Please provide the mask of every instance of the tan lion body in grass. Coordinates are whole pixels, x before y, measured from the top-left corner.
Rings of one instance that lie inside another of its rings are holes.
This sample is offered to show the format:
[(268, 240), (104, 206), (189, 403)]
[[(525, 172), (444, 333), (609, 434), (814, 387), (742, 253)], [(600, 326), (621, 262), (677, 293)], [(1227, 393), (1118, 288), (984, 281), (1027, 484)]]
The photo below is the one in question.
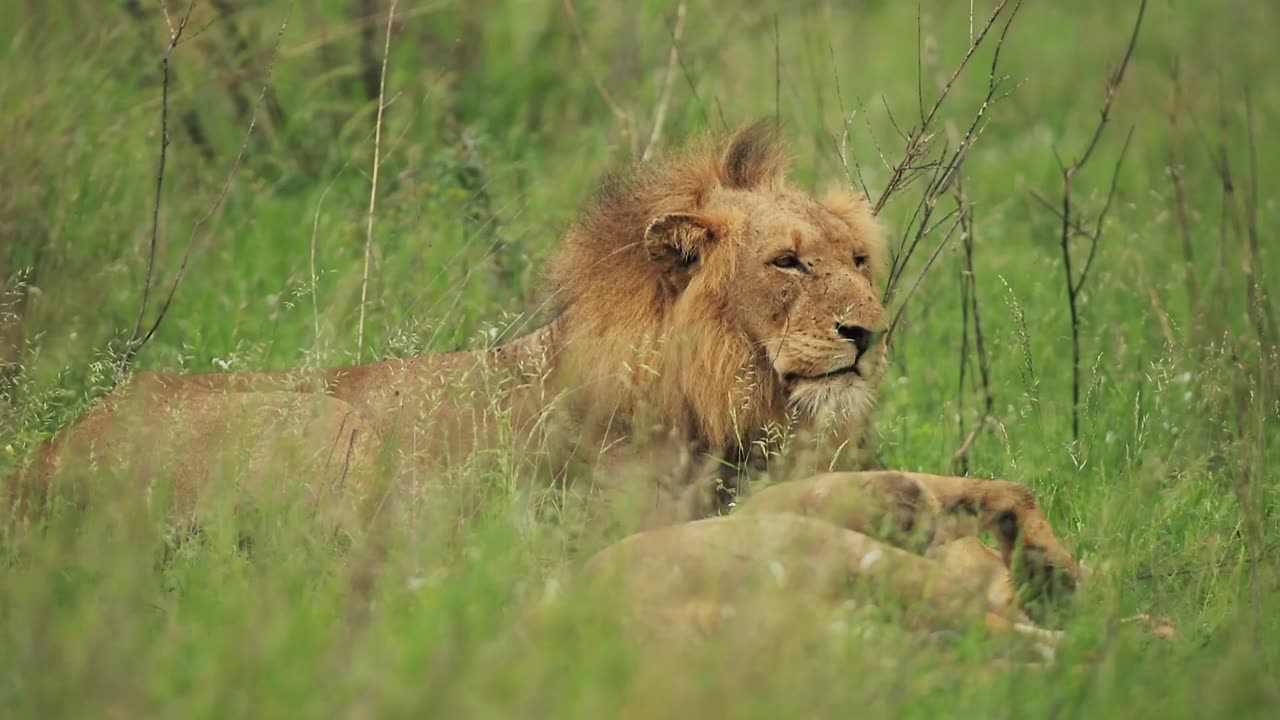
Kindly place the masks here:
[[(586, 563), (586, 580), (617, 594), (625, 617), (643, 636), (711, 637), (740, 622), (756, 626), (803, 617), (830, 618), (851, 600), (891, 603), (903, 609), (912, 625), (927, 629), (955, 628), (980, 621), (990, 632), (1021, 635), (1052, 648), (1061, 634), (1036, 627), (1022, 600), (1063, 589), (1057, 582), (1076, 583), (1082, 571), (1061, 548), (1024, 488), (1002, 481), (978, 481), (973, 485), (963, 478), (883, 471), (827, 474), (778, 484), (752, 495), (732, 515), (680, 524), (635, 534), (600, 551)], [(990, 548), (976, 537), (979, 529), (991, 529), (1000, 549)], [(1072, 570), (1055, 578), (1041, 573), (1055, 564)], [(955, 503), (974, 501), (973, 510), (948, 511)]]
[[(762, 441), (787, 429), (803, 440), (824, 432), (841, 438), (848, 454), (866, 439), (875, 392), (885, 369), (884, 314), (875, 285), (886, 262), (885, 243), (864, 198), (840, 190), (818, 201), (785, 182), (781, 150), (759, 127), (739, 132), (722, 149), (703, 144), (670, 160), (608, 181), (552, 258), (548, 280), (555, 317), (547, 325), (491, 349), (309, 371), (185, 375), (142, 373), (45, 447), (28, 478), (33, 489), (74, 448), (98, 442), (129, 398), (163, 396), (174, 402), (214, 403), (209, 394), (261, 391), (323, 394), (333, 399), (332, 415), (354, 410), (382, 445), (392, 448), (407, 479), (422, 480), (472, 457), (475, 448), (501, 445), (515, 455), (541, 458), (537, 470), (549, 481), (558, 481), (573, 462), (606, 469), (593, 477), (604, 485), (634, 486), (627, 478), (639, 468), (663, 467), (661, 477), (648, 478), (651, 523), (708, 515), (725, 496), (713, 493), (717, 484), (733, 489), (758, 457)], [(150, 417), (144, 402), (136, 424), (156, 430), (166, 420)]]
[[(871, 409), (886, 366), (885, 313), (877, 289), (887, 262), (887, 246), (865, 198), (840, 189), (818, 200), (786, 183), (782, 153), (767, 132), (758, 125), (736, 133), (722, 146), (700, 145), (662, 164), (646, 165), (605, 183), (595, 202), (571, 229), (550, 264), (549, 287), (556, 316), (546, 326), (490, 349), (311, 371), (192, 375), (140, 374), (50, 441), (14, 485), (21, 497), (39, 499), (67, 461), (92, 456), (104, 461), (131, 453), (178, 455), (183, 493), (197, 491), (222, 449), (221, 428), (240, 427), (263, 455), (276, 446), (276, 434), (240, 417), (247, 412), (297, 418), (303, 429), (293, 435), (300, 460), (286, 476), (303, 478), (314, 494), (334, 484), (359, 486), (373, 476), (375, 450), (387, 451), (398, 480), (427, 485), (446, 467), (473, 458), (475, 449), (499, 445), (513, 458), (536, 458), (535, 472), (549, 482), (560, 482), (574, 463), (590, 466), (592, 487), (634, 503), (638, 527), (653, 527), (715, 515), (767, 459), (773, 479), (802, 477), (833, 465), (837, 453), (856, 466), (868, 435)], [(879, 534), (883, 519), (903, 516), (935, 533), (998, 532), (1008, 564), (1015, 544), (1023, 548), (1024, 571), (1073, 584), (1079, 570), (1054, 537), (1025, 488), (1014, 484), (927, 475), (836, 475), (808, 487), (819, 495), (824, 483), (878, 496), (885, 510), (825, 517), (837, 507), (780, 485), (754, 502), (827, 519), (830, 527)], [(786, 467), (779, 467), (767, 450), (781, 432), (793, 437)], [(738, 520), (756, 527), (789, 520)], [(124, 442), (141, 428), (149, 442)], [(931, 539), (921, 545), (902, 544), (918, 553), (933, 546)], [(701, 529), (670, 529), (672, 539)], [(185, 434), (173, 441), (166, 433), (175, 426)]]

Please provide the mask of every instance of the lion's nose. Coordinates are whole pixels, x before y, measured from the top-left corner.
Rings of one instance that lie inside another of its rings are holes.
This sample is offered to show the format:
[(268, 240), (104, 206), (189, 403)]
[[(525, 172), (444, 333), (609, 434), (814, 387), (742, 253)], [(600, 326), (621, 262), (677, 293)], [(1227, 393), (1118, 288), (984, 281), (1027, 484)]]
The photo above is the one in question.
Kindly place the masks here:
[(854, 343), (860, 356), (866, 352), (872, 344), (875, 334), (867, 328), (852, 325), (836, 324), (836, 331), (841, 337)]

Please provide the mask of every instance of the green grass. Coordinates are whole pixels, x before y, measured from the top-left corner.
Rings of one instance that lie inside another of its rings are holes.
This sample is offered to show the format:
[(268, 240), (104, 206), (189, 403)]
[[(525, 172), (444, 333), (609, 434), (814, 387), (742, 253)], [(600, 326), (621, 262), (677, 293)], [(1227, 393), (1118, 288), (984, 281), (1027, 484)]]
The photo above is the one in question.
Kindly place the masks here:
[[(1135, 131), (1094, 269), (1081, 298), (1084, 400), (1080, 443), (1070, 437), (1070, 330), (1056, 220), (1029, 193), (1058, 197), (1056, 154), (1077, 157), (1095, 126), (1106, 77), (1124, 51), (1135, 4), (1029, 2), (1010, 31), (1000, 62), (1017, 89), (999, 103), (964, 172), (976, 208), (976, 280), (1000, 425), (976, 440), (969, 472), (1024, 481), (1036, 489), (1059, 531), (1099, 573), (1075, 608), (1058, 664), (1047, 671), (986, 671), (992, 648), (974, 635), (949, 645), (922, 644), (886, 626), (871, 633), (803, 633), (790, 643), (754, 643), (746, 632), (700, 652), (677, 670), (619, 641), (607, 606), (583, 600), (530, 629), (522, 614), (583, 560), (571, 527), (536, 522), (521, 496), (494, 491), (481, 509), (460, 516), (437, 506), (394, 508), (381, 536), (336, 544), (288, 505), (208, 523), (200, 541), (168, 546), (161, 516), (126, 497), (55, 517), (38, 536), (5, 536), (0, 574), (0, 717), (647, 716), (1263, 717), (1280, 702), (1276, 422), (1280, 409), (1273, 344), (1253, 331), (1246, 295), (1248, 189), (1256, 185), (1261, 287), (1280, 276), (1271, 229), (1280, 216), (1271, 181), (1280, 175), (1280, 84), (1274, 83), (1276, 10), (1263, 2), (1154, 1), (1097, 156), (1076, 180), (1076, 202), (1089, 214), (1100, 209), (1125, 132)], [(356, 335), (376, 103), (365, 93), (357, 2), (273, 2), (243, 4), (229, 20), (202, 3), (173, 59), (168, 155), (156, 276), (162, 296), (200, 219), (212, 208), (245, 136), (240, 100), (255, 104), (280, 26), (288, 18), (265, 105), (225, 200), (193, 240), (189, 270), (159, 331), (138, 357), (138, 368), (199, 371), (329, 364), (478, 344), (487, 330), (539, 305), (538, 270), (600, 174), (627, 159), (629, 140), (592, 80), (593, 73), (644, 136), (662, 88), (674, 3), (577, 3), (590, 58), (585, 61), (560, 1), (403, 3), (387, 69), (388, 95), (364, 348)], [(112, 2), (47, 4), (0, 2), (0, 363), (0, 476), (109, 383), (111, 358), (132, 330), (144, 281), (159, 141), (159, 66), (167, 31), (153, 3), (136, 19)], [(793, 2), (691, 3), (662, 145), (779, 111), (802, 184), (844, 180), (831, 137), (854, 110), (850, 143), (874, 191), (888, 179), (877, 150), (894, 159), (902, 152), (892, 126), (917, 118), (917, 29), (948, 71), (968, 45), (968, 3)], [(943, 472), (982, 400), (971, 386), (958, 394), (961, 256), (952, 245), (911, 301), (878, 418), (887, 466)], [(1200, 303), (1191, 303), (1169, 168), (1171, 146), (1180, 148)], [(943, 116), (963, 125), (984, 92), (990, 51), (980, 51)], [(1182, 636), (1167, 644), (1116, 631), (1114, 619), (1137, 610), (1171, 616)], [(1236, 191), (1223, 235), (1223, 188), (1214, 166), (1224, 144)], [(915, 189), (885, 213), (900, 228)], [(928, 102), (938, 90), (928, 63), (922, 88)], [(381, 56), (383, 21), (374, 17), (374, 57)]]

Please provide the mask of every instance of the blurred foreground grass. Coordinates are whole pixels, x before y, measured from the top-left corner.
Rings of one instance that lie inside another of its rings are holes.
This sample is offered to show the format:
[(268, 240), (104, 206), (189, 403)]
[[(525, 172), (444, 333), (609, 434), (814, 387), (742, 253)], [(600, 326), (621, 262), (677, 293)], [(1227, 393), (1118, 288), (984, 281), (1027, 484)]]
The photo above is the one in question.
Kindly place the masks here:
[[(1137, 6), (1100, 1), (1026, 4), (1003, 47), (1002, 66), (1016, 87), (998, 106), (965, 169), (965, 187), (975, 204), (975, 272), (999, 424), (977, 438), (968, 470), (1035, 486), (1060, 531), (1099, 572), (1099, 582), (1078, 604), (1058, 666), (1042, 672), (991, 669), (990, 650), (977, 636), (935, 647), (883, 628), (814, 628), (784, 642), (752, 644), (746, 632), (672, 667), (619, 642), (607, 607), (582, 600), (529, 631), (521, 617), (582, 560), (569, 529), (533, 522), (526, 498), (494, 492), (480, 512), (459, 514), (445, 502), (399, 509), (379, 542), (333, 543), (290, 506), (210, 523), (201, 542), (167, 545), (165, 523), (127, 497), (54, 521), (39, 538), (5, 538), (0, 576), (0, 716), (15, 717), (646, 716), (1269, 716), (1280, 699), (1277, 497), (1275, 338), (1258, 334), (1246, 301), (1245, 267), (1266, 284), (1278, 275), (1274, 238), (1280, 86), (1272, 80), (1279, 10), (1262, 2), (1154, 1), (1097, 157), (1075, 184), (1086, 212), (1101, 208), (1124, 133), (1135, 131), (1096, 262), (1081, 298), (1084, 384), (1081, 442), (1071, 442), (1069, 327), (1057, 219), (1030, 197), (1033, 189), (1057, 198), (1057, 152), (1070, 161), (1086, 144)], [(402, 2), (392, 37), (365, 346), (356, 340), (377, 84), (386, 12), (383, 2), (223, 2), (200, 3), (172, 62), (169, 152), (156, 276), (163, 295), (190, 241), (192, 257), (166, 321), (138, 359), (139, 368), (203, 370), (333, 364), (471, 345), (538, 305), (537, 274), (549, 250), (598, 177), (645, 143), (665, 82), (675, 4), (576, 3), (583, 44), (559, 1)], [(160, 124), (159, 62), (168, 34), (157, 6), (133, 2), (6, 3), (0, 17), (0, 475), (109, 382), (111, 356), (134, 325), (146, 270)], [(894, 124), (909, 125), (970, 42), (968, 2), (752, 3), (690, 3), (661, 144), (778, 112), (804, 183), (847, 182), (833, 142), (851, 116), (848, 146), (875, 192), (902, 148)], [(959, 393), (961, 259), (957, 243), (945, 251), (911, 303), (879, 414), (887, 466), (942, 472), (981, 408), (971, 377)], [(1115, 618), (1138, 610), (1170, 615), (1183, 633), (1168, 646), (1116, 632)], [(990, 55), (980, 51), (944, 113), (962, 124), (982, 98)], [(243, 144), (246, 150), (222, 203), (204, 224)], [(1169, 168), (1177, 167), (1186, 192), (1181, 214)], [(906, 201), (885, 211), (891, 226), (905, 223)], [(1258, 228), (1259, 263), (1248, 254), (1249, 227)]]

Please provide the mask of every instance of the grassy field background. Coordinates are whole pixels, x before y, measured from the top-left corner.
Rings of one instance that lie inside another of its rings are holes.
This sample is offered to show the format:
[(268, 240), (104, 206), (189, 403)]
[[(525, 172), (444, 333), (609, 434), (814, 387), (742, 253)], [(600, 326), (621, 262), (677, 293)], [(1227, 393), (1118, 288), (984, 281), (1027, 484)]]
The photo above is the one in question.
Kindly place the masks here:
[[(1102, 207), (1126, 133), (1134, 131), (1092, 270), (1080, 297), (1082, 388), (1080, 441), (1071, 434), (1071, 330), (1057, 218), (1032, 196), (1060, 197), (1059, 155), (1069, 162), (1087, 145), (1138, 8), (1135, 2), (1029, 0), (1011, 27), (1000, 57), (1007, 88), (963, 171), (974, 209), (974, 265), (997, 424), (978, 436), (967, 459), (969, 473), (1020, 480), (1035, 487), (1059, 531), (1099, 573), (1075, 606), (1057, 666), (1043, 671), (993, 669), (991, 648), (976, 635), (950, 644), (922, 643), (886, 627), (831, 630), (755, 646), (745, 632), (672, 668), (619, 641), (606, 608), (583, 600), (530, 631), (520, 613), (572, 574), (584, 555), (562, 528), (534, 521), (523, 498), (499, 494), (474, 518), (392, 523), (379, 543), (334, 544), (287, 507), (209, 525), (204, 539), (164, 558), (166, 524), (130, 499), (53, 519), (43, 534), (5, 537), (0, 575), (0, 716), (19, 717), (747, 716), (770, 717), (1266, 717), (1280, 704), (1276, 349), (1268, 282), (1280, 277), (1272, 227), (1280, 213), (1270, 182), (1280, 175), (1280, 85), (1273, 81), (1280, 8), (1253, 1), (1152, 1), (1109, 123), (1072, 196), (1088, 223)], [(538, 304), (541, 264), (600, 176), (646, 145), (665, 86), (677, 4), (500, 0), (399, 3), (390, 46), (364, 339), (357, 336), (386, 2), (199, 2), (170, 63), (167, 154), (149, 323), (190, 247), (190, 260), (164, 322), (136, 359), (136, 368), (198, 371), (334, 364), (476, 345)], [(161, 3), (4, 0), (0, 19), (0, 476), (111, 383), (113, 360), (133, 329), (146, 279), (163, 106), (160, 65), (169, 38)], [(848, 181), (835, 149), (843, 130), (874, 194), (882, 187), (920, 104), (930, 104), (994, 3), (948, 2), (704, 2), (689, 2), (659, 146), (777, 114), (805, 186)], [(983, 408), (972, 365), (961, 389), (963, 256), (958, 240), (945, 249), (908, 307), (878, 416), (887, 466), (942, 473)], [(990, 47), (979, 50), (938, 120), (965, 126), (985, 93)], [(1115, 620), (1133, 611), (1169, 615), (1182, 633), (1168, 644), (1121, 631)], [(911, 187), (884, 212), (891, 227), (902, 227), (920, 190)], [(1250, 305), (1250, 273), (1262, 296)], [(170, 0), (172, 23), (186, 8)]]

